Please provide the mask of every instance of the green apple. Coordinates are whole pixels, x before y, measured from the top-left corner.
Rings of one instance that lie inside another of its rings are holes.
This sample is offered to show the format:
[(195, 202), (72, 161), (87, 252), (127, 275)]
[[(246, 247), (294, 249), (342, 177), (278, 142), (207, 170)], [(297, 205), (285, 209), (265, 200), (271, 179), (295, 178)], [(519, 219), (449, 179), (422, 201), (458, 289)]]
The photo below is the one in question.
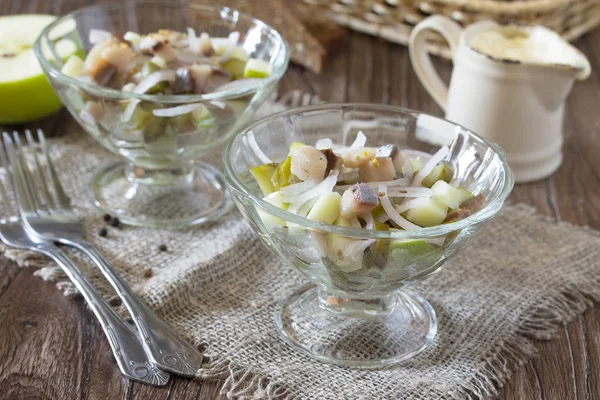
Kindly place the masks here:
[(268, 76), (272, 73), (272, 66), (267, 61), (256, 59), (248, 59), (245, 65), (244, 74), (244, 78), (264, 78)]
[(448, 207), (431, 198), (422, 205), (409, 209), (405, 217), (410, 221), (422, 227), (428, 227), (441, 224), (446, 219), (447, 215)]
[(327, 224), (332, 224), (338, 219), (340, 211), (340, 207), (341, 195), (336, 192), (324, 192), (319, 198), (308, 214), (307, 219), (318, 221)]
[[(61, 108), (62, 104), (44, 75), (42, 69), (33, 52), (32, 45), (44, 28), (55, 20), (57, 16), (33, 15), (17, 15), (0, 17), (0, 124), (8, 124), (29, 122), (46, 116)], [(77, 51), (77, 46), (73, 41), (66, 39), (60, 39), (55, 46), (57, 55), (64, 60)]]

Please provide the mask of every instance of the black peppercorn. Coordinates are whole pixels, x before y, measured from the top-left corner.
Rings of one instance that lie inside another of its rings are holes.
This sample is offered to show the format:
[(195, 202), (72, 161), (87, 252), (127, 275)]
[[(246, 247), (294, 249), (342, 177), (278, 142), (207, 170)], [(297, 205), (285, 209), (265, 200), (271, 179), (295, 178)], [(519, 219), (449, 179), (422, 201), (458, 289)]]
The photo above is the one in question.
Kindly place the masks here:
[(167, 246), (165, 244), (161, 244), (161, 246), (160, 244), (158, 248), (159, 250), (159, 251), (163, 252), (167, 251)]
[(109, 222), (111, 219), (112, 218), (111, 215), (107, 214), (105, 214), (103, 218), (105, 222)]
[(116, 217), (112, 217), (109, 222), (110, 225), (114, 227), (118, 227), (120, 223), (120, 220)]
[(99, 231), (99, 236), (104, 237), (106, 237), (108, 232), (107, 231), (105, 228), (101, 228)]

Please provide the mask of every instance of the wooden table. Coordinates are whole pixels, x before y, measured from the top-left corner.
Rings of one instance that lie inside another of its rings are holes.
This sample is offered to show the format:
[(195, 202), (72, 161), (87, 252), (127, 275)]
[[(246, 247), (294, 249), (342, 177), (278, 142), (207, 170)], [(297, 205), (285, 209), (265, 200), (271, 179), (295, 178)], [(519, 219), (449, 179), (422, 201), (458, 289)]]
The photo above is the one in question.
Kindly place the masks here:
[[(205, 400), (219, 398), (220, 382), (200, 382), (175, 377), (165, 388), (152, 388), (125, 380), (120, 375), (100, 326), (86, 309), (82, 300), (65, 298), (52, 284), (33, 276), (31, 269), (22, 269), (2, 257), (0, 261), (0, 399), (200, 399)], [(588, 81), (576, 85), (569, 99), (565, 122), (564, 164), (553, 177), (536, 183), (517, 186), (511, 196), (512, 201), (533, 205), (542, 213), (556, 219), (600, 229), (600, 133), (600, 29), (575, 42), (589, 57), (594, 71)], [(417, 109), (435, 115), (443, 115), (418, 81), (411, 67), (407, 49), (358, 33), (348, 32), (344, 47), (321, 75), (316, 75), (295, 66), (291, 67), (279, 86), (281, 92), (297, 89), (316, 94), (330, 102), (367, 102), (389, 104)], [(559, 329), (555, 340), (535, 343), (541, 354), (524, 364), (506, 384), (501, 398), (522, 400), (535, 399), (561, 400), (574, 399), (600, 399), (600, 308), (593, 308), (569, 324)], [(83, 0), (71, 0), (66, 2), (42, 0), (0, 0), (0, 15), (20, 13), (49, 13), (62, 14), (87, 3)], [(50, 134), (61, 130), (64, 121), (71, 118), (65, 110), (28, 126), (18, 126), (13, 128), (42, 127)], [(439, 60), (438, 67), (443, 77), (449, 78), (451, 64)]]

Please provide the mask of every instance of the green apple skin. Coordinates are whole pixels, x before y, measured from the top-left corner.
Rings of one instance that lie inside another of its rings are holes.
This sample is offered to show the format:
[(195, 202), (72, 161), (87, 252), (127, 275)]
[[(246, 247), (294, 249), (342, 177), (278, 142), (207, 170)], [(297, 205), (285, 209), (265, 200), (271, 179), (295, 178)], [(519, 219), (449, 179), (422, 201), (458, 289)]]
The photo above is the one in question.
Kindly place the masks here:
[(39, 119), (54, 113), (62, 108), (62, 104), (51, 85), (43, 74), (15, 82), (8, 82), (0, 83), (0, 124), (16, 124), (23, 123)]

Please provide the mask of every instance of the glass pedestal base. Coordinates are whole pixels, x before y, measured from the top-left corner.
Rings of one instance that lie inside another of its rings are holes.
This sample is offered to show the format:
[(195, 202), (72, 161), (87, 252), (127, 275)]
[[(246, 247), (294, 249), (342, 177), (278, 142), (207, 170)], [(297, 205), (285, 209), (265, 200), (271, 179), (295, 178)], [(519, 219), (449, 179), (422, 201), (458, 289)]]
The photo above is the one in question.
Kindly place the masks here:
[(367, 368), (380, 367), (395, 364), (412, 357), (424, 350), (433, 340), (437, 332), (437, 320), (432, 306), (423, 298), (410, 292), (399, 291), (378, 299), (349, 299), (329, 294), (324, 290), (314, 286), (305, 286), (282, 300), (278, 306), (275, 315), (276, 325), (281, 338), (296, 350), (318, 360), (343, 366)]
[(92, 195), (95, 206), (103, 212), (116, 216), (125, 224), (157, 228), (170, 228), (197, 225), (219, 218), (230, 210), (232, 203), (229, 193), (226, 189), (222, 174), (212, 166), (195, 160), (181, 169), (149, 170), (122, 162), (105, 168), (91, 182)]

